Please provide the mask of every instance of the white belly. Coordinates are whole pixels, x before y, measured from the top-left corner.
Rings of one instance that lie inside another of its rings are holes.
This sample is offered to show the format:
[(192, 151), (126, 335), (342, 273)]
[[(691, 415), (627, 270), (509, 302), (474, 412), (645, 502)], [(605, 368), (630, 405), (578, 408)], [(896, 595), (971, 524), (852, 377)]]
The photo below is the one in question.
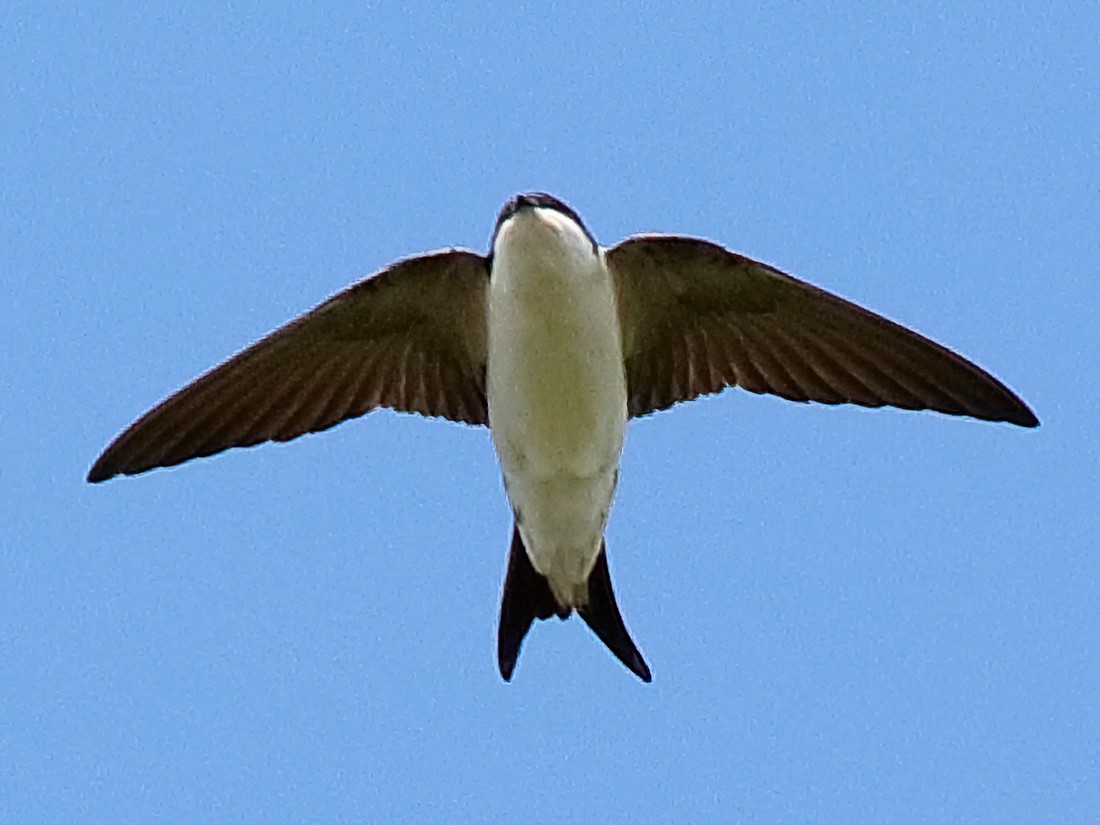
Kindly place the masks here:
[(516, 255), (495, 261), (490, 288), (487, 392), (491, 434), (502, 467), (507, 493), (516, 515), (522, 537), (534, 569), (548, 578), (552, 592), (562, 606), (583, 606), (587, 597), (587, 580), (598, 555), (616, 483), (626, 419), (626, 392), (618, 318), (611, 279), (599, 258), (591, 253), (549, 260)]

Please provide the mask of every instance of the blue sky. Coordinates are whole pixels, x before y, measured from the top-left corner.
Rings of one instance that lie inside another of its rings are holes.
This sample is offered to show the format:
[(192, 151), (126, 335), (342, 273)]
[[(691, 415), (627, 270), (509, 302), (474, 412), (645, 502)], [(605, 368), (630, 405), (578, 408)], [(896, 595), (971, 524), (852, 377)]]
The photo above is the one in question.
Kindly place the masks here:
[[(238, 2), (210, 4), (15, 4), (0, 23), (0, 258), (8, 299), (0, 304), (0, 819), (13, 822), (394, 821), (1084, 822), (1100, 808), (1099, 334), (1098, 330), (1100, 9), (1094, 4), (772, 4), (755, 11), (685, 2), (593, 11), (588, 4), (467, 4), (446, 9)], [(646, 686), (625, 671), (578, 620), (534, 627), (511, 684), (501, 683), (494, 661), (496, 620), (511, 523), (487, 431), (383, 412), (286, 445), (269, 445), (93, 487), (82, 479), (99, 450), (141, 412), (216, 362), (349, 283), (400, 257), (450, 244), (485, 250), (497, 210), (515, 192), (549, 190), (574, 206), (605, 245), (640, 230), (710, 237), (877, 310), (957, 349), (1004, 379), (1043, 420), (1035, 431), (926, 414), (800, 405), (734, 391), (631, 424), (607, 539), (620, 607), (655, 676)]]

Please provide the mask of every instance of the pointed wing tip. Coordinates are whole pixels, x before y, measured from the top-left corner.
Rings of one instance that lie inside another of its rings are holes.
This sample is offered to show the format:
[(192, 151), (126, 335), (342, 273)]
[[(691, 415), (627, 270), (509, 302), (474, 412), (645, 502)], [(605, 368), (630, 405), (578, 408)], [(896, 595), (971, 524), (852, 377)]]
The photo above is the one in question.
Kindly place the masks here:
[(1025, 428), (1036, 428), (1040, 426), (1040, 421), (1030, 408), (1023, 406), (1021, 409), (1015, 412), (1014, 416), (1008, 419), (1012, 423)]
[(1013, 398), (1014, 404), (991, 413), (987, 417), (990, 421), (1008, 423), (1013, 425), (1031, 429), (1040, 426), (1040, 422), (1036, 415), (1024, 402), (1017, 398)]
[(105, 466), (103, 460), (97, 460), (89, 470), (86, 477), (87, 482), (93, 484), (99, 483), (109, 479), (118, 474), (117, 471)]
[(506, 682), (510, 683), (512, 679), (514, 668), (516, 663), (514, 659), (510, 661), (506, 661), (503, 659), (498, 659), (498, 666), (501, 677)]
[(87, 473), (86, 481), (94, 485), (121, 475), (134, 475), (145, 472), (153, 467), (147, 465), (142, 467), (138, 462), (121, 460), (114, 452), (112, 444), (97, 458)]
[(136, 460), (124, 460), (112, 454), (112, 450), (108, 448), (94, 463), (87, 473), (86, 479), (88, 483), (96, 484), (113, 478), (117, 476), (132, 476), (142, 474), (156, 468), (174, 466), (175, 462), (150, 463)]

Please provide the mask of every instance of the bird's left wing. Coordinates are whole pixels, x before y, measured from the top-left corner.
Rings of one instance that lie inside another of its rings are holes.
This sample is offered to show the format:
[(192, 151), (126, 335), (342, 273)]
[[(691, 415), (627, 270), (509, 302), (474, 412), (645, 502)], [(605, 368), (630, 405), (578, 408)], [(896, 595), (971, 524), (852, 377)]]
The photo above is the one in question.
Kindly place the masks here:
[(692, 398), (733, 386), (804, 402), (927, 409), (1032, 427), (1039, 422), (1025, 403), (992, 375), (944, 346), (839, 297), (710, 242), (685, 236), (635, 236), (606, 251), (606, 261), (615, 281), (623, 339), (629, 416), (641, 416)]
[(403, 260), (346, 289), (204, 374), (138, 419), (109, 445), (88, 473), (88, 481), (99, 482), (118, 474), (132, 474), (266, 441), (287, 441), (305, 433), (320, 431), (379, 407), (440, 417), (470, 424), (488, 424), (485, 388), (487, 263), (484, 257), (466, 250), (445, 250)]

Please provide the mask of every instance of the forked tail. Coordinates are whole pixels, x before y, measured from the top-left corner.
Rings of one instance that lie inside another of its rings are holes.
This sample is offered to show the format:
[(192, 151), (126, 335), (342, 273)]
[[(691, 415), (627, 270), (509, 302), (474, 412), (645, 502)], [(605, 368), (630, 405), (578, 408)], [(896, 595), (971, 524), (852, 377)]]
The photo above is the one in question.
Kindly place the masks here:
[[(513, 525), (513, 535), (503, 593), (498, 639), (498, 666), (505, 681), (511, 679), (522, 642), (535, 619), (546, 619), (555, 614), (565, 620), (571, 611), (559, 605), (553, 596), (546, 578), (535, 570), (528, 556), (517, 526)], [(615, 599), (606, 558), (606, 547), (604, 543), (588, 581), (588, 605), (577, 609), (578, 614), (620, 661), (645, 682), (650, 682), (652, 677), (648, 667), (625, 627)]]

